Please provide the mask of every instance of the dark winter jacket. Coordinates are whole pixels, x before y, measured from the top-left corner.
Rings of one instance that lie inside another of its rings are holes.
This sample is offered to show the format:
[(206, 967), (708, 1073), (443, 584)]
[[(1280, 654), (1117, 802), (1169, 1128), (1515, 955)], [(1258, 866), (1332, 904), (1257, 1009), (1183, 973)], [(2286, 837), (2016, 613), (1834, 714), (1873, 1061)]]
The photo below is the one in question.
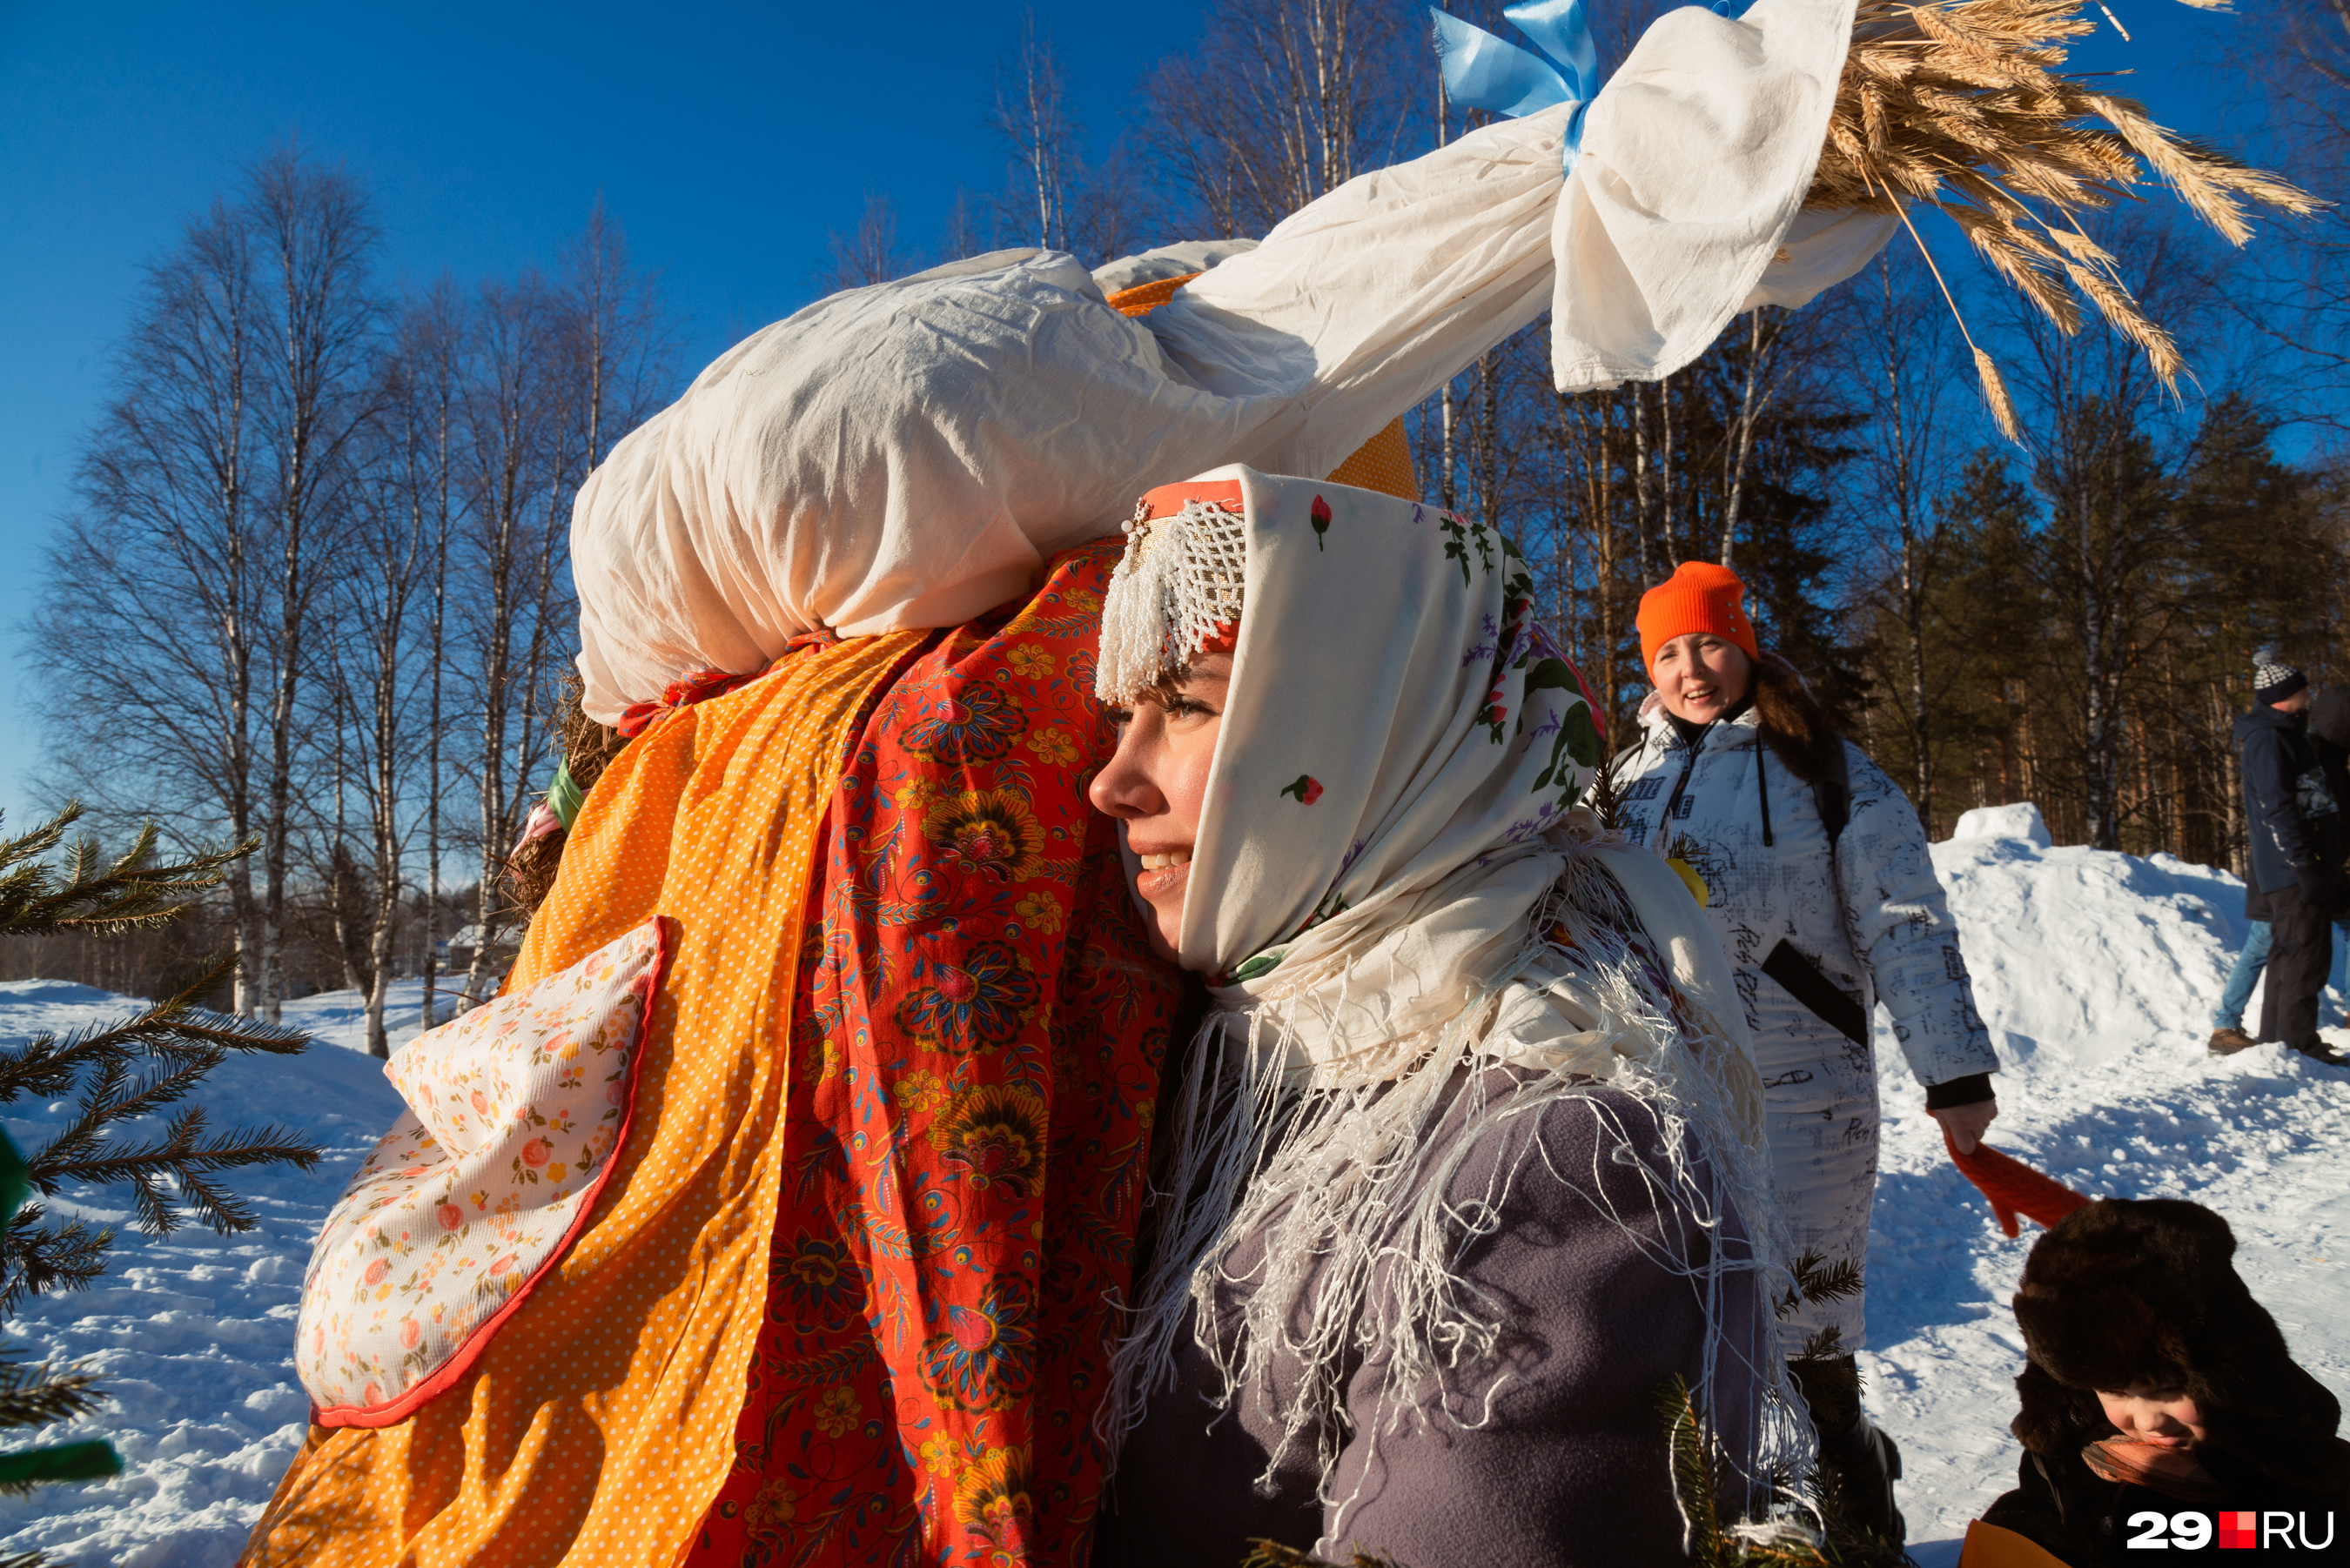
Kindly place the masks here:
[[(2308, 732), (2336, 805), (2350, 801), (2350, 688), (2330, 687), (2315, 691), (2306, 711)], [(2345, 825), (2344, 848), (2350, 854), (2350, 825)]]
[[(1368, 1356), (1353, 1375), (1347, 1397), (1354, 1420), (1326, 1489), (1340, 1503), (1320, 1502), (1314, 1438), (1284, 1452), (1266, 1492), (1255, 1487), (1283, 1434), (1278, 1415), (1253, 1382), (1221, 1414), (1207, 1401), (1223, 1384), (1211, 1356), (1186, 1332), (1176, 1359), (1181, 1386), (1157, 1391), (1120, 1455), (1113, 1505), (1101, 1515), (1093, 1562), (1119, 1568), (1232, 1568), (1262, 1537), (1309, 1551), (1326, 1535), (1371, 1551), (1414, 1568), (1640, 1568), (1686, 1563), (1659, 1405), (1672, 1378), (1694, 1384), (1708, 1349), (1705, 1312), (1685, 1272), (1716, 1246), (1744, 1247), (1733, 1220), (1710, 1235), (1657, 1203), (1669, 1186), (1660, 1122), (1648, 1105), (1618, 1090), (1595, 1086), (1587, 1098), (1553, 1102), (1534, 1116), (1503, 1122), (1466, 1151), (1450, 1188), (1465, 1198), (1505, 1190), (1489, 1231), (1463, 1249), (1459, 1273), (1511, 1326), (1498, 1366), (1451, 1376), (1444, 1410), (1423, 1390), (1419, 1418), (1371, 1438), (1386, 1376), (1380, 1357)], [(1760, 1389), (1731, 1369), (1754, 1365), (1768, 1327), (1740, 1272), (1721, 1319), (1751, 1324), (1750, 1337), (1718, 1344), (1717, 1424), (1732, 1452), (1752, 1438)], [(1234, 1251), (1215, 1299), (1218, 1318), (1234, 1318), (1256, 1272), (1257, 1241), (1245, 1239)], [(1461, 1136), (1459, 1100), (1431, 1135), (1439, 1147)], [(1277, 1356), (1271, 1373), (1277, 1387), (1295, 1360)], [(1515, 1165), (1514, 1180), (1495, 1180), (1503, 1162)], [(1712, 1185), (1702, 1161), (1692, 1168), (1700, 1185)]]
[[(2017, 1486), (1984, 1513), (1986, 1521), (2026, 1536), (2075, 1568), (2143, 1558), (2126, 1546), (2129, 1518), (2138, 1512), (2286, 1511), (2308, 1514), (2314, 1540), (2326, 1540), (2330, 1514), (2336, 1552), (2350, 1555), (2350, 1446), (2335, 1436), (2340, 1408), (2335, 1397), (2291, 1358), (2282, 1334), (2231, 1267), (2234, 1239), (2223, 1218), (2199, 1205), (2176, 1200), (2103, 1200), (2070, 1214), (2034, 1245), (2014, 1305), (2029, 1358), (2017, 1384), (2021, 1407), (2012, 1428), (2025, 1449)], [(2197, 1405), (2208, 1438), (2193, 1451), (2209, 1484), (2183, 1490), (2100, 1478), (2083, 1456), (2087, 1446), (2118, 1437), (2095, 1395), (2140, 1384), (2179, 1387)]]
[(2277, 892), (2296, 882), (2295, 871), (2322, 866), (2338, 867), (2342, 858), (2341, 831), (2335, 800), (2302, 715), (2286, 713), (2262, 703), (2238, 719), (2233, 731), (2240, 749), (2251, 864), (2250, 888), (2263, 894)]

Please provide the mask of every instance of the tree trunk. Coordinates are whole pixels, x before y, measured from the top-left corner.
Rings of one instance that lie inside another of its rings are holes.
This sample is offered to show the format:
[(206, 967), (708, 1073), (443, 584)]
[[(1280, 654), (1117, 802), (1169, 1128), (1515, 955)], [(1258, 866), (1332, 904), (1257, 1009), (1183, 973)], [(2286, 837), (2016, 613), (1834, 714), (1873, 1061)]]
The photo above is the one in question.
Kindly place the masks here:
[(1756, 421), (1760, 411), (1757, 399), (1759, 374), (1764, 350), (1762, 310), (1760, 306), (1747, 315), (1750, 322), (1749, 348), (1734, 441), (1726, 447), (1726, 454), (1734, 454), (1725, 488), (1726, 499), (1719, 545), (1719, 562), (1725, 569), (1734, 566), (1735, 534), (1741, 510), (1744, 480), (1751, 463)]
[(1651, 542), (1654, 527), (1651, 505), (1650, 451), (1644, 386), (1636, 382), (1627, 388), (1633, 411), (1634, 468), (1634, 489), (1636, 507), (1636, 564), (1643, 589), (1658, 581), (1651, 552)]

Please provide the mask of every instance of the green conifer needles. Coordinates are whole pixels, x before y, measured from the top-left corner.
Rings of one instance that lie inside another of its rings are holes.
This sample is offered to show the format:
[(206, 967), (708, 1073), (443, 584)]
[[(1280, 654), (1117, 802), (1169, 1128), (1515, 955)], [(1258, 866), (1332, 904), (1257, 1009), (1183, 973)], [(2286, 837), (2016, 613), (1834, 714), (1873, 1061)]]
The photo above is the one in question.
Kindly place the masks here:
[[(298, 1054), (307, 1042), (296, 1030), (201, 1010), (196, 1003), (234, 969), (229, 960), (176, 996), (152, 1003), (118, 1022), (0, 1048), (0, 1106), (24, 1098), (72, 1101), (64, 1127), (27, 1158), (0, 1132), (0, 1313), (26, 1295), (87, 1285), (103, 1272), (113, 1233), (75, 1220), (49, 1223), (35, 1196), (52, 1198), (70, 1183), (128, 1188), (137, 1225), (149, 1235), (167, 1233), (192, 1216), (224, 1234), (253, 1228), (254, 1212), (219, 1180), (229, 1170), (274, 1163), (310, 1169), (321, 1154), (315, 1145), (278, 1127), (209, 1129), (203, 1106), (183, 1102), (207, 1075), (235, 1053)], [(0, 937), (77, 932), (99, 936), (157, 928), (181, 916), (253, 843), (168, 863), (159, 859), (155, 826), (141, 828), (126, 851), (109, 858), (91, 837), (66, 843), (81, 808), (74, 805), (30, 833), (0, 839)], [(102, 1398), (87, 1375), (0, 1357), (0, 1431), (45, 1426), (90, 1411)], [(120, 1473), (120, 1457), (103, 1441), (80, 1441), (0, 1455), (0, 1494), (50, 1482), (101, 1479)], [(29, 1568), (42, 1561), (39, 1554), (0, 1557), (0, 1568)]]

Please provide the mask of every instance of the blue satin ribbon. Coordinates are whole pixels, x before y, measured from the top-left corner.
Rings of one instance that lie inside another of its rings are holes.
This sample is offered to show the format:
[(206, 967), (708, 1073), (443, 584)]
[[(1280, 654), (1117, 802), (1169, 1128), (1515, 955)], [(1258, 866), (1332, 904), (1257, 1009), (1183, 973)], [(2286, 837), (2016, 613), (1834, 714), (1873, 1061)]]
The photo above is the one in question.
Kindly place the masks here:
[[(1585, 119), (1600, 86), (1596, 57), (1581, 0), (1518, 0), (1502, 13), (1534, 43), (1539, 54), (1513, 44), (1471, 24), (1430, 7), (1442, 76), (1450, 99), (1456, 104), (1515, 119), (1567, 102), (1575, 105), (1564, 131), (1562, 165), (1570, 173), (1579, 157)], [(1731, 20), (1741, 19), (1755, 0), (1716, 0), (1708, 9)]]
[(1584, 119), (1599, 86), (1597, 60), (1580, 0), (1519, 0), (1503, 12), (1541, 51), (1539, 55), (1501, 38), (1468, 22), (1431, 8), (1441, 72), (1448, 94), (1455, 104), (1513, 118), (1525, 117), (1565, 102), (1576, 105), (1565, 130), (1562, 161), (1570, 172), (1579, 156)]

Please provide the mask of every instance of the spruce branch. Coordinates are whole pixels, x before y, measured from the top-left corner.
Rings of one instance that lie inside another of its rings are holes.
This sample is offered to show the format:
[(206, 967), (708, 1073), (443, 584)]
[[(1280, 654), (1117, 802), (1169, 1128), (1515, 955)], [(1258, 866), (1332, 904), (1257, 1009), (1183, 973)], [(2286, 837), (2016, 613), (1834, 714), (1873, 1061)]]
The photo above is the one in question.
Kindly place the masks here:
[(206, 1140), (203, 1107), (190, 1106), (175, 1114), (161, 1138), (120, 1146), (99, 1135), (78, 1138), (73, 1148), (59, 1155), (65, 1134), (35, 1157), (36, 1179), (47, 1193), (57, 1181), (78, 1180), (102, 1185), (130, 1183), (141, 1231), (150, 1235), (167, 1234), (182, 1222), (183, 1208), (224, 1235), (251, 1229), (255, 1220), (244, 1202), (204, 1179), (210, 1173), (263, 1164), (287, 1163), (307, 1170), (316, 1165), (320, 1150), (289, 1132), (271, 1127), (235, 1129)]
[[(1259, 1538), (1253, 1542), (1252, 1552), (1243, 1561), (1242, 1568), (1339, 1568), (1307, 1553), (1270, 1540)], [(1357, 1549), (1344, 1568), (1399, 1568), (1391, 1559), (1370, 1555)]]
[(47, 1364), (28, 1366), (0, 1354), (0, 1429), (48, 1425), (95, 1409), (103, 1400), (94, 1390), (95, 1377), (79, 1372), (54, 1375)]
[(1817, 1251), (1807, 1250), (1791, 1262), (1796, 1293), (1786, 1299), (1777, 1311), (1783, 1317), (1794, 1309), (1799, 1301), (1833, 1302), (1859, 1295), (1865, 1288), (1865, 1271), (1859, 1263), (1849, 1258), (1841, 1258), (1831, 1263)]
[[(120, 1020), (60, 1035), (46, 1033), (0, 1054), (0, 1103), (75, 1095), (72, 1115), (53, 1138), (26, 1159), (28, 1180), (42, 1196), (55, 1198), (68, 1182), (128, 1188), (137, 1227), (148, 1235), (166, 1235), (192, 1216), (224, 1235), (251, 1229), (256, 1220), (250, 1208), (214, 1179), (222, 1172), (265, 1164), (314, 1168), (322, 1151), (311, 1141), (275, 1126), (209, 1134), (203, 1107), (182, 1103), (234, 1053), (296, 1054), (309, 1044), (300, 1031), (206, 1011), (197, 1002), (233, 972), (234, 959), (220, 961), (180, 992)], [(0, 935), (68, 929), (120, 930), (173, 919), (186, 905), (172, 900), (219, 881), (221, 866), (251, 846), (168, 867), (153, 864), (154, 831), (142, 831), (130, 851), (107, 863), (88, 839), (69, 846), (61, 871), (53, 872), (36, 857), (57, 848), (79, 810), (74, 806), (35, 832), (0, 842)], [(35, 1225), (38, 1209), (27, 1209), (6, 1231), (0, 1308), (53, 1288), (81, 1288), (100, 1274), (113, 1231)], [(170, 1117), (160, 1137), (120, 1141), (123, 1125), (151, 1116)]]
[(35, 1202), (19, 1209), (5, 1233), (5, 1280), (0, 1283), (0, 1314), (10, 1311), (25, 1296), (44, 1294), (57, 1289), (86, 1289), (106, 1271), (105, 1255), (114, 1237), (112, 1230), (91, 1231), (83, 1220), (74, 1220), (45, 1226), (45, 1210)]
[(223, 882), (228, 864), (257, 847), (258, 839), (222, 850), (202, 850), (187, 860), (158, 863), (155, 852), (161, 831), (152, 822), (140, 828), (129, 847), (109, 862), (93, 837), (83, 837), (68, 847), (62, 867), (52, 867), (47, 858), (84, 812), (77, 801), (44, 825), (26, 834), (0, 839), (0, 935), (30, 936), (72, 931), (105, 933), (155, 929), (178, 919), (199, 894)]

